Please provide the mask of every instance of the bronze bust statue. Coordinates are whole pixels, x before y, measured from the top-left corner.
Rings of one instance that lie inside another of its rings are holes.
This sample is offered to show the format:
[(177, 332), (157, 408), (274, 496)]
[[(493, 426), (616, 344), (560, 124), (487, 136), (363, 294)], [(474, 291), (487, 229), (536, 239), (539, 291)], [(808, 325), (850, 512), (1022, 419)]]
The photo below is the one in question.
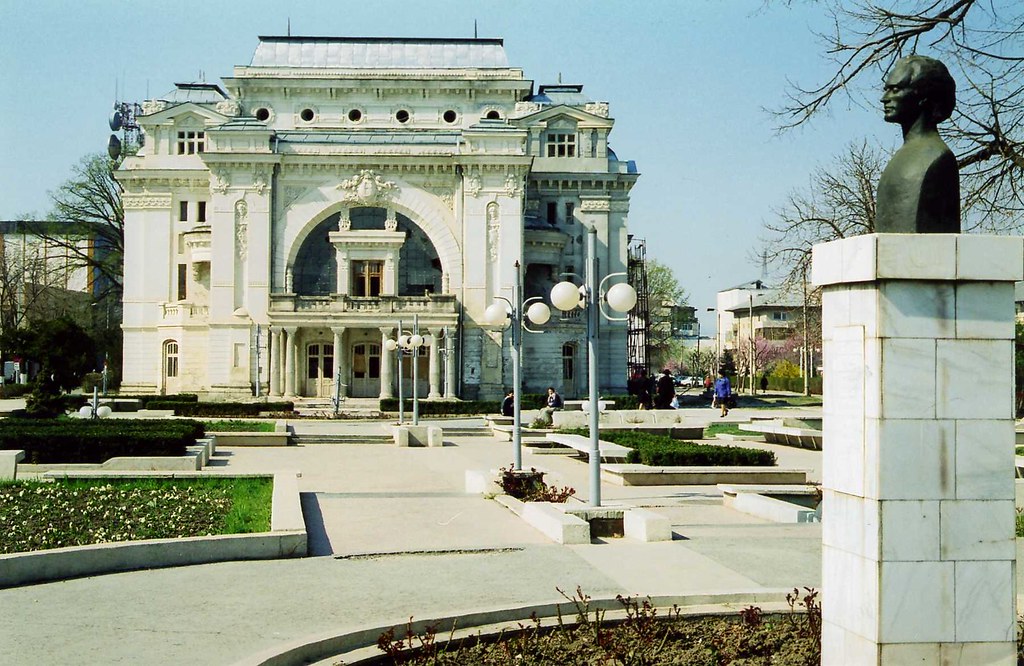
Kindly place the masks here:
[(951, 117), (955, 102), (955, 83), (945, 66), (936, 59), (913, 55), (899, 59), (886, 80), (882, 99), (885, 121), (900, 124), (905, 142), (887, 165), (879, 181), (876, 204), (876, 231), (884, 233), (961, 233), (958, 165), (955, 156), (938, 134), (937, 124)]

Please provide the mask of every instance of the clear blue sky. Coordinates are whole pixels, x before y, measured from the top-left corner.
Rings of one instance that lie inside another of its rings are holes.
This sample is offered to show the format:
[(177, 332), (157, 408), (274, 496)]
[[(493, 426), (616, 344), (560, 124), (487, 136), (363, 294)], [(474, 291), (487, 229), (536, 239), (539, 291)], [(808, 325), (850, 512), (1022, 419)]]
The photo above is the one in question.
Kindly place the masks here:
[[(68, 177), (70, 168), (83, 154), (105, 150), (108, 113), (117, 88), (122, 99), (138, 101), (168, 92), (175, 82), (229, 77), (235, 64), (248, 64), (260, 35), (285, 34), (289, 17), (293, 35), (471, 37), (475, 17), (480, 37), (503, 37), (510, 62), (536, 83), (582, 83), (592, 99), (609, 102), (616, 123), (611, 144), (621, 159), (635, 159), (642, 175), (632, 194), (630, 232), (647, 240), (649, 255), (669, 265), (700, 311), (713, 305), (716, 290), (761, 276), (755, 254), (763, 224), (792, 188), (805, 186), (813, 167), (827, 162), (850, 142), (871, 136), (894, 145), (898, 130), (882, 121), (880, 111), (849, 106), (845, 99), (810, 127), (778, 136), (766, 108), (782, 105), (789, 79), (807, 84), (820, 82), (829, 70), (813, 31), (828, 27), (826, 18), (815, 3), (767, 3), (762, 0), (664, 0), (652, 1), (508, 0), (504, 2), (381, 0), (365, 3), (185, 0), (172, 2), (96, 0), (2, 0), (0, 10), (0, 220), (48, 211), (48, 193)], [(704, 334), (713, 334), (714, 317), (704, 315)]]

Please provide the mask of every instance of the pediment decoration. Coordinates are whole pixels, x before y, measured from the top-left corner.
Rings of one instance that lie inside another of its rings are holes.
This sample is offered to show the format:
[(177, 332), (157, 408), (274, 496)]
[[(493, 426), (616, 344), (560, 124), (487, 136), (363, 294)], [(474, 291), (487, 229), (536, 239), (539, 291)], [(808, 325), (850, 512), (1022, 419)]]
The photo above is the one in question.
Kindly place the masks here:
[(362, 170), (356, 175), (349, 179), (343, 181), (335, 188), (343, 192), (342, 200), (351, 205), (359, 205), (372, 206), (384, 204), (391, 200), (397, 192), (398, 186), (394, 181), (386, 181), (378, 174), (372, 170)]

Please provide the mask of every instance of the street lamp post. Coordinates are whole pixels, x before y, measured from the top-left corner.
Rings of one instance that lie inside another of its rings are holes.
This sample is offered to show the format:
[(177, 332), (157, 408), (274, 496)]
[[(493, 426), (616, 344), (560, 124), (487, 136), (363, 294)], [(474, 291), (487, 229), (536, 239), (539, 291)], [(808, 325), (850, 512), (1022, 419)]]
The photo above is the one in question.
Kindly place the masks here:
[(598, 332), (599, 314), (611, 321), (625, 321), (628, 317), (613, 317), (602, 309), (604, 301), (617, 313), (626, 313), (635, 306), (637, 299), (636, 291), (627, 283), (618, 283), (604, 291), (604, 284), (612, 278), (626, 276), (626, 273), (611, 273), (598, 283), (596, 246), (597, 228), (593, 225), (587, 228), (587, 254), (585, 284), (580, 286), (568, 281), (558, 283), (551, 289), (551, 303), (559, 309), (567, 312), (577, 307), (583, 308), (587, 315), (589, 416), (590, 436), (589, 464), (590, 472), (590, 505), (596, 507), (601, 506), (599, 431), (598, 344)]
[(386, 350), (396, 352), (398, 363), (398, 387), (399, 425), (404, 423), (404, 399), (402, 375), (403, 375), (402, 359), (404, 355), (408, 354), (412, 356), (412, 380), (413, 384), (412, 391), (413, 425), (418, 425), (418, 389), (417, 385), (418, 377), (418, 350), (424, 343), (423, 337), (419, 334), (418, 323), (418, 315), (414, 315), (413, 330), (407, 334), (403, 329), (402, 319), (398, 321), (398, 333), (397, 340), (389, 338), (385, 343)]
[[(501, 296), (494, 298), (505, 303), (494, 303), (486, 308), (483, 317), (484, 323), (501, 328), (511, 325), (511, 333), (513, 388), (513, 469), (522, 470), (521, 423), (521, 399), (522, 379), (521, 374), (522, 352), (522, 331), (538, 333), (526, 325), (527, 320), (542, 326), (550, 319), (550, 309), (538, 296), (523, 301), (522, 286), (522, 275), (520, 261), (515, 261), (515, 278), (512, 301)], [(523, 307), (532, 302), (524, 313)]]

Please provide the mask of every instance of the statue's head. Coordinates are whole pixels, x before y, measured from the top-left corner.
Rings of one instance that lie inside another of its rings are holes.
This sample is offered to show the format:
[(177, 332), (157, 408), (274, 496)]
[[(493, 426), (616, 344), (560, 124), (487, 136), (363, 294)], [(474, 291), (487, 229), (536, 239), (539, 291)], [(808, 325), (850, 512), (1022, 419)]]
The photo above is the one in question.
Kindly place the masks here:
[(948, 119), (951, 115), (955, 104), (956, 85), (946, 66), (936, 59), (924, 56), (912, 55), (897, 60), (885, 83), (885, 91), (882, 98), (886, 121), (903, 124), (912, 122), (923, 114), (932, 125)]

